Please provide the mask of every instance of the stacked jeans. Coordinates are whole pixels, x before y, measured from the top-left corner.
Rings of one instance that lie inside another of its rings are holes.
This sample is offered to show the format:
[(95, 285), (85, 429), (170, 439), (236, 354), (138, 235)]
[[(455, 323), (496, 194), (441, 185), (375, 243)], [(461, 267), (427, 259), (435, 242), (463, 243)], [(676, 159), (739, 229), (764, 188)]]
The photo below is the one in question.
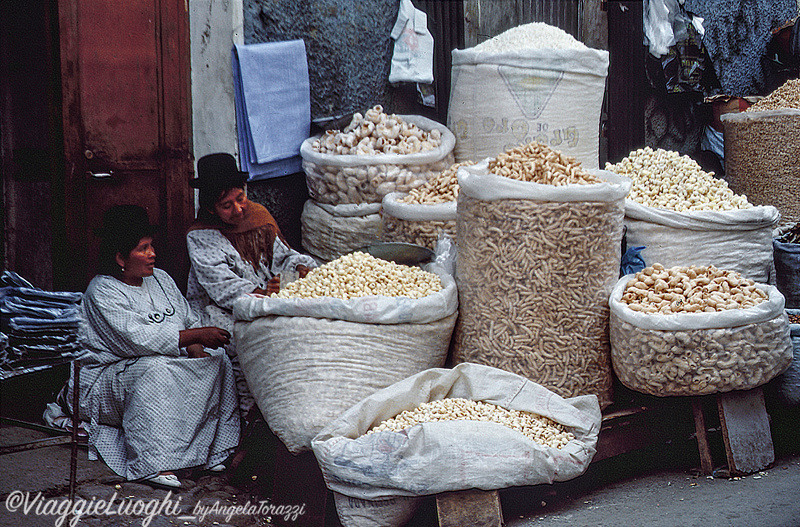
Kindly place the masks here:
[(3, 344), (0, 354), (0, 372), (5, 371), (47, 365), (65, 359), (73, 358), (79, 354), (78, 333), (79, 324), (78, 307), (83, 293), (69, 292), (51, 292), (37, 288), (16, 273), (5, 271), (0, 279), (0, 340)]

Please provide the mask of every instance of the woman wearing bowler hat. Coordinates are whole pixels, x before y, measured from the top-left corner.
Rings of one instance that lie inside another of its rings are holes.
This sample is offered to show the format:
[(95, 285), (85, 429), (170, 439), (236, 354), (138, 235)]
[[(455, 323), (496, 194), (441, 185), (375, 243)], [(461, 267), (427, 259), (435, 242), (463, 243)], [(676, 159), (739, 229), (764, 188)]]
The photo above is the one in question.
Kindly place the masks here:
[[(187, 288), (187, 297), (193, 309), (202, 316), (204, 323), (221, 327), (232, 332), (234, 320), (232, 314), (233, 302), (242, 295), (250, 293), (269, 294), (278, 292), (280, 285), (280, 273), (295, 271), (302, 277), (317, 264), (314, 259), (291, 248), (283, 237), (275, 220), (264, 206), (249, 200), (246, 193), (247, 173), (239, 171), (235, 158), (228, 153), (215, 153), (199, 158), (197, 165), (197, 177), (189, 183), (199, 191), (199, 207), (196, 220), (187, 233), (187, 246), (191, 264)], [(234, 341), (225, 347), (234, 366), (242, 416), (247, 420), (254, 401), (238, 362)]]
[(106, 211), (99, 234), (101, 238), (99, 272), (91, 281), (81, 301), (81, 343), (87, 351), (75, 361), (81, 366), (79, 417), (88, 423), (90, 460), (101, 457), (114, 472), (130, 480), (142, 480), (155, 486), (177, 488), (182, 484), (172, 470), (201, 467), (216, 471), (225, 469), (223, 462), (238, 445), (241, 424), (238, 413), (234, 377), (229, 359), (221, 348), (229, 341), (230, 333), (218, 327), (203, 326), (170, 276), (164, 271), (155, 267), (154, 231), (143, 208), (135, 205), (117, 205)]

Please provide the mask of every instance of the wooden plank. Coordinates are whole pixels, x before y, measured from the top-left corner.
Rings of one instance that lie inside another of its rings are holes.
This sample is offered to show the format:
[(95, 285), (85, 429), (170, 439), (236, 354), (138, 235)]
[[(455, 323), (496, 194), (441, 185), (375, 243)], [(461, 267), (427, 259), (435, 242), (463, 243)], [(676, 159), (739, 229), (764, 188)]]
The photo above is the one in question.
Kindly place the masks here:
[(691, 402), (695, 425), (695, 433), (697, 441), (700, 461), (701, 463), (701, 469), (704, 475), (712, 475), (713, 471), (713, 462), (709, 447), (707, 430), (705, 420), (705, 416), (703, 411), (702, 398), (693, 397)]
[(443, 493), (436, 495), (436, 502), (439, 527), (462, 527), (468, 525), (474, 527), (502, 527), (503, 521), (500, 500), (498, 491), (467, 490), (463, 491)]
[(766, 410), (763, 392), (760, 387), (755, 389), (746, 391), (735, 391), (721, 394), (717, 396), (719, 414), (729, 468), (732, 474), (749, 474), (764, 469), (774, 461), (774, 449), (771, 434), (769, 420)]

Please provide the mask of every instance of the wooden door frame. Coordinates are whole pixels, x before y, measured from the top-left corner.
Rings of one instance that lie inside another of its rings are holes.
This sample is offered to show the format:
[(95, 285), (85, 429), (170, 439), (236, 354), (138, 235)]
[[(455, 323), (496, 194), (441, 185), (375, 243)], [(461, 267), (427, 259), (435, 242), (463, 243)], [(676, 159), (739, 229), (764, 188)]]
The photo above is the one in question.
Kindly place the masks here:
[[(194, 217), (193, 194), (188, 182), (193, 176), (190, 51), (188, 3), (184, 0), (154, 0), (161, 15), (155, 22), (160, 69), (157, 73), (159, 90), (159, 166), (164, 176), (165, 202), (164, 216), (160, 221), (167, 244), (178, 261), (160, 262), (159, 266), (170, 272), (180, 287), (184, 290), (189, 265), (185, 247), (185, 232)], [(83, 290), (88, 282), (86, 270), (92, 265), (87, 256), (89, 237), (86, 209), (87, 166), (83, 146), (85, 134), (81, 113), (80, 72), (78, 41), (78, 0), (58, 0), (63, 110), (62, 115), (64, 142), (63, 222), (65, 234), (65, 254), (57, 255), (53, 266), (62, 270), (55, 275), (65, 277), (66, 283), (57, 285), (62, 289)], [(164, 104), (170, 100), (169, 108)]]

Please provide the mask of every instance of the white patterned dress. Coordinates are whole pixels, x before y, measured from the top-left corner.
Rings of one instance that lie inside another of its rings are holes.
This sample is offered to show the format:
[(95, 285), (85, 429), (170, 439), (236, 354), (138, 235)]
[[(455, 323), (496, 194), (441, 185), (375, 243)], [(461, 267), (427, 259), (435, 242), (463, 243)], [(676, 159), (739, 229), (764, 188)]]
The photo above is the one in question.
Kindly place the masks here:
[[(266, 289), (269, 279), (288, 270), (295, 271), (297, 264), (312, 268), (318, 265), (313, 257), (297, 252), (276, 236), (273, 243), (271, 264), (261, 260), (257, 269), (243, 258), (226, 236), (217, 229), (194, 229), (187, 234), (187, 246), (191, 264), (187, 287), (187, 298), (193, 310), (201, 316), (203, 324), (224, 328), (233, 334), (234, 318), (232, 312), (234, 301), (242, 295), (253, 292), (257, 288)], [(242, 416), (246, 416), (255, 403), (239, 364), (235, 342), (233, 338), (226, 349), (233, 365)]]
[(199, 326), (200, 321), (167, 273), (155, 268), (153, 276), (145, 277), (141, 286), (131, 286), (110, 276), (98, 275), (90, 282), (81, 304), (81, 341), (87, 350), (77, 361), (80, 365), (80, 418), (88, 422), (90, 460), (102, 458), (113, 471), (129, 480), (153, 476), (158, 472), (193, 467), (211, 467), (224, 461), (238, 445), (241, 423), (238, 412), (234, 378), (230, 362), (223, 350), (207, 350), (212, 356), (203, 358), (189, 358), (185, 349), (179, 348), (179, 334), (181, 330)]

